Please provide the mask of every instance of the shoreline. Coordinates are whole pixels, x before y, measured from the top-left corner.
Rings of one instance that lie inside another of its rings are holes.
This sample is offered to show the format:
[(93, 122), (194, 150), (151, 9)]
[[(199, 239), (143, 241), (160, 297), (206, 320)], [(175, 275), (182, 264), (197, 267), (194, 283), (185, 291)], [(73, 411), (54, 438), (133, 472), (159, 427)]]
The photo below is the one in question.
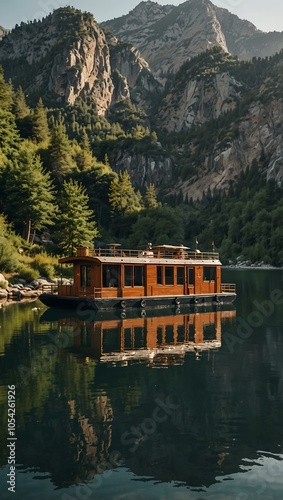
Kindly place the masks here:
[(235, 264), (236, 265), (224, 265), (223, 264), (222, 269), (244, 270), (282, 270), (283, 272), (283, 267), (279, 267), (268, 265), (264, 265), (260, 266), (252, 265), (247, 266), (243, 265), (239, 265)]

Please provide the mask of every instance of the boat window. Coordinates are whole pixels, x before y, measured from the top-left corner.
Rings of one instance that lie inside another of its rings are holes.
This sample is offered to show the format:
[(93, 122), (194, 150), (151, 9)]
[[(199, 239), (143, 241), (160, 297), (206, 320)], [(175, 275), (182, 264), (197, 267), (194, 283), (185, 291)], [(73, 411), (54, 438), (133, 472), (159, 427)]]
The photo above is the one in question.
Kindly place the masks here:
[(203, 281), (215, 281), (216, 269), (215, 267), (204, 267), (203, 270)]
[(165, 267), (165, 284), (168, 285), (173, 285), (174, 283), (174, 268), (172, 267)]
[(188, 282), (189, 285), (194, 285), (194, 268), (187, 268)]
[(184, 268), (182, 267), (178, 267), (177, 270), (177, 285), (183, 285), (184, 283)]
[(132, 270), (133, 270), (132, 266), (125, 266), (124, 269), (124, 285), (125, 287), (130, 286), (128, 287), (132, 286)]
[(134, 269), (134, 286), (143, 286), (143, 277), (144, 267), (140, 266), (135, 266)]
[(89, 265), (82, 265), (80, 269), (80, 276), (81, 280), (80, 286), (83, 287), (90, 287), (91, 285), (91, 266)]
[(188, 327), (188, 341), (193, 342), (194, 342), (195, 338), (195, 328), (193, 324), (189, 324)]
[(158, 285), (162, 285), (163, 284), (162, 275), (162, 268), (163, 270), (162, 266), (157, 266), (157, 283)]
[(109, 287), (113, 288), (117, 288), (118, 287), (119, 277), (119, 266), (115, 265), (103, 265), (102, 267), (103, 281), (103, 288)]
[(173, 325), (166, 325), (165, 330), (165, 340), (166, 344), (174, 343), (174, 329)]
[(143, 286), (144, 280), (144, 267), (142, 266), (125, 266), (124, 269), (124, 286), (127, 287), (132, 287)]

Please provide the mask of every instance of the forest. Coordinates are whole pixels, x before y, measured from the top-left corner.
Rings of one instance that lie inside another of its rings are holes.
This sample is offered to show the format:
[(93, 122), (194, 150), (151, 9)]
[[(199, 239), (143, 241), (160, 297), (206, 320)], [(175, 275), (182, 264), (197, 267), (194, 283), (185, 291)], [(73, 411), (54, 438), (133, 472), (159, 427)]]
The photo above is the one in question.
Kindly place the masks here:
[[(170, 195), (170, 185), (158, 191), (152, 183), (142, 192), (134, 188), (127, 170), (117, 171), (113, 162), (113, 152), (129, 146), (137, 151), (156, 151), (158, 141), (166, 142), (169, 152), (176, 150), (182, 141), (186, 143), (181, 160), (176, 168), (176, 175), (186, 179), (191, 173), (192, 160), (189, 151), (190, 144), (200, 146), (206, 134), (206, 144), (211, 144), (216, 130), (227, 129), (227, 115), (209, 122), (202, 127), (174, 135), (162, 130), (150, 129), (144, 113), (128, 99), (115, 103), (107, 117), (99, 116), (92, 100), (77, 100), (73, 106), (46, 108), (41, 97), (33, 106), (27, 104), (26, 97), (21, 87), (14, 89), (11, 83), (6, 81), (3, 68), (0, 72), (0, 272), (32, 280), (40, 275), (52, 278), (58, 271), (56, 265), (58, 256), (70, 254), (79, 246), (101, 246), (114, 241), (128, 248), (146, 245), (149, 241), (155, 244), (184, 244), (193, 248), (198, 240), (199, 249), (210, 250), (212, 245), (219, 252), (224, 263), (240, 260), (283, 266), (282, 188), (272, 181), (267, 182), (263, 174), (264, 160), (260, 166), (256, 161), (231, 184), (227, 192), (206, 192), (198, 202)], [(188, 63), (180, 72), (191, 70), (198, 73), (203, 70), (201, 57), (195, 63)], [(252, 77), (258, 79), (258, 63), (254, 60), (252, 71), (243, 66), (247, 81)]]

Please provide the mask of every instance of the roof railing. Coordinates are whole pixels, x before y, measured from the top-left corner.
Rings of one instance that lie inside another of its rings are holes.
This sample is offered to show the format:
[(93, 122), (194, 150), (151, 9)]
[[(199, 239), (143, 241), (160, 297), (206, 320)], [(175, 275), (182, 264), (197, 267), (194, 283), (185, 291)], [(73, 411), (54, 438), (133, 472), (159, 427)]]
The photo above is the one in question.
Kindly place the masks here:
[(143, 258), (174, 259), (197, 260), (210, 260), (212, 261), (219, 260), (219, 253), (215, 252), (207, 252), (180, 250), (154, 250), (156, 249), (135, 250), (116, 248), (99, 248), (88, 251), (88, 256), (95, 257), (95, 256), (102, 257), (118, 257)]

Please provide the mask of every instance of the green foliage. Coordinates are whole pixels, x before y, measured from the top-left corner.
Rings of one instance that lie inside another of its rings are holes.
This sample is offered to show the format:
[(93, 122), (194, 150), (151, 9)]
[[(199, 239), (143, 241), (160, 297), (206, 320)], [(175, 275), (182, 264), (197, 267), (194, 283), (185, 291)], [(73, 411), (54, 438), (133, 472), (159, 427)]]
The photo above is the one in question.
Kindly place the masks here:
[(4, 74), (3, 69), (0, 65), (0, 109), (4, 111), (11, 111), (13, 102), (13, 92), (11, 84), (7, 84), (4, 79)]
[(27, 283), (31, 283), (34, 280), (39, 277), (38, 275), (38, 271), (34, 269), (30, 266), (25, 264), (23, 264), (19, 266), (18, 265), (16, 279), (24, 279)]
[(234, 260), (241, 255), (243, 259), (258, 262), (263, 261), (268, 264), (283, 266), (282, 254), (283, 234), (283, 206), (282, 189), (277, 186), (273, 180), (267, 183), (259, 171), (258, 167), (255, 163), (250, 169), (243, 173), (227, 194), (217, 194), (204, 197), (203, 201), (184, 208), (188, 222), (185, 228), (186, 241), (192, 242), (197, 234), (201, 249), (211, 248), (211, 241), (215, 243), (216, 248), (220, 251), (223, 261)]
[(166, 206), (142, 211), (138, 219), (133, 225), (131, 230), (131, 234), (129, 238), (130, 245), (134, 247), (142, 245), (149, 241), (155, 244), (181, 244), (184, 240), (184, 220), (181, 210)]
[(8, 215), (9, 219), (14, 221), (17, 228), (22, 228), (23, 235), (29, 242), (31, 229), (36, 230), (40, 230), (48, 226), (52, 225), (55, 214), (55, 210), (53, 189), (49, 174), (44, 172), (39, 157), (35, 155), (30, 151), (26, 149), (20, 150), (17, 158), (7, 167), (3, 176), (4, 180), (4, 201), (5, 213)]
[(0, 152), (7, 158), (12, 158), (19, 145), (20, 138), (16, 125), (15, 119), (12, 113), (8, 111), (4, 110), (0, 108)]
[(41, 252), (37, 254), (32, 258), (31, 267), (36, 271), (38, 276), (42, 276), (48, 278), (53, 278), (56, 274), (56, 270), (55, 270), (58, 260), (58, 259), (49, 255), (46, 252), (42, 251)]
[(158, 203), (157, 199), (156, 192), (155, 188), (153, 184), (150, 184), (146, 190), (146, 192), (144, 196), (144, 206), (149, 209), (152, 208), (156, 208), (158, 207)]
[(76, 158), (76, 162), (80, 171), (84, 171), (90, 169), (94, 163), (95, 161), (95, 157), (94, 159), (91, 151), (89, 139), (87, 134), (85, 130), (83, 130), (82, 137), (80, 145), (80, 149), (78, 153)]
[[(266, 183), (262, 173), (270, 160), (262, 153), (259, 165), (253, 165), (231, 188), (228, 194), (207, 193), (201, 202), (195, 203), (184, 200), (181, 193), (166, 198), (175, 208), (160, 205), (153, 185), (148, 186), (143, 198), (133, 187), (128, 171), (117, 175), (112, 168), (117, 169), (117, 159), (126, 152), (133, 157), (140, 155), (155, 158), (172, 155), (174, 167), (174, 182), (180, 179), (187, 181), (194, 176), (202, 176), (205, 158), (226, 148), (240, 134), (239, 125), (253, 101), (269, 102), (282, 96), (282, 52), (271, 58), (241, 61), (215, 48), (187, 62), (166, 87), (166, 94), (173, 84), (175, 91), (182, 88), (189, 79), (203, 79), (208, 83), (218, 72), (229, 72), (240, 84), (241, 99), (235, 99), (235, 109), (198, 127), (176, 133), (149, 130), (147, 116), (128, 99), (115, 103), (106, 117), (98, 116), (95, 101), (89, 98), (77, 100), (74, 105), (60, 108), (45, 108), (39, 94), (32, 97), (38, 104), (34, 110), (29, 110), (21, 87), (14, 94), (10, 84), (5, 83), (2, 69), (0, 72), (0, 209), (14, 225), (16, 235), (7, 228), (7, 221), (0, 215), (0, 265), (13, 272), (22, 266), (26, 275), (36, 273), (51, 277), (55, 274), (54, 263), (44, 254), (39, 258), (33, 254), (32, 261), (21, 263), (17, 250), (22, 244), (18, 235), (25, 228), (25, 235), (55, 224), (56, 242), (64, 252), (70, 253), (79, 245), (91, 246), (94, 238), (98, 236), (98, 230), (92, 218), (95, 212), (100, 233), (110, 242), (114, 236), (130, 247), (148, 242), (193, 244), (197, 235), (201, 249), (210, 249), (213, 240), (224, 260), (233, 259), (240, 255), (247, 259), (283, 265), (282, 190), (272, 182)], [(66, 40), (76, 40), (79, 35), (72, 29), (72, 16), (79, 16), (79, 11), (68, 7), (57, 12), (56, 22), (62, 31), (62, 48)], [(16, 80), (25, 65), (25, 61), (16, 60), (8, 70), (8, 77), (14, 73)], [(159, 188), (158, 199), (164, 202), (164, 197), (173, 186), (164, 185)], [(60, 201), (60, 217), (55, 219), (55, 195)], [(26, 77), (23, 87), (34, 78), (36, 67)], [(50, 179), (41, 164), (55, 179), (57, 191), (52, 186)], [(85, 19), (79, 19), (81, 33), (85, 32)], [(44, 63), (50, 63), (54, 55), (51, 50)], [(54, 102), (46, 91), (44, 103)], [(54, 246), (48, 251), (57, 253), (58, 247)], [(35, 30), (32, 23), (24, 29)], [(158, 138), (164, 146), (156, 145)]]
[(49, 135), (49, 129), (48, 124), (47, 115), (42, 99), (40, 98), (34, 111), (32, 117), (32, 134), (35, 141), (39, 143), (40, 142), (45, 140), (48, 139)]
[(109, 196), (109, 200), (114, 214), (119, 215), (127, 215), (133, 212), (141, 210), (142, 206), (138, 195), (135, 191), (132, 185), (129, 174), (126, 170), (125, 172), (120, 172), (118, 178), (113, 179), (110, 185)]
[(65, 125), (61, 122), (60, 122), (55, 124), (55, 125), (51, 132), (51, 136), (49, 150), (50, 160), (50, 164), (52, 172), (56, 179), (62, 182), (66, 175), (70, 173), (74, 170), (76, 170), (76, 165), (72, 156), (71, 152), (71, 146), (68, 137), (66, 133), (66, 129)]
[(14, 272), (17, 268), (19, 263), (18, 259), (19, 255), (9, 239), (9, 238), (2, 236), (0, 236), (0, 272), (5, 272), (9, 273)]
[(85, 189), (80, 183), (71, 179), (71, 180), (63, 182), (63, 190), (59, 204), (59, 211), (57, 229), (57, 240), (60, 247), (68, 254), (73, 254), (77, 247), (82, 246), (93, 247), (93, 239), (98, 236), (98, 231), (94, 220), (94, 215), (93, 211), (89, 209), (89, 199)]

